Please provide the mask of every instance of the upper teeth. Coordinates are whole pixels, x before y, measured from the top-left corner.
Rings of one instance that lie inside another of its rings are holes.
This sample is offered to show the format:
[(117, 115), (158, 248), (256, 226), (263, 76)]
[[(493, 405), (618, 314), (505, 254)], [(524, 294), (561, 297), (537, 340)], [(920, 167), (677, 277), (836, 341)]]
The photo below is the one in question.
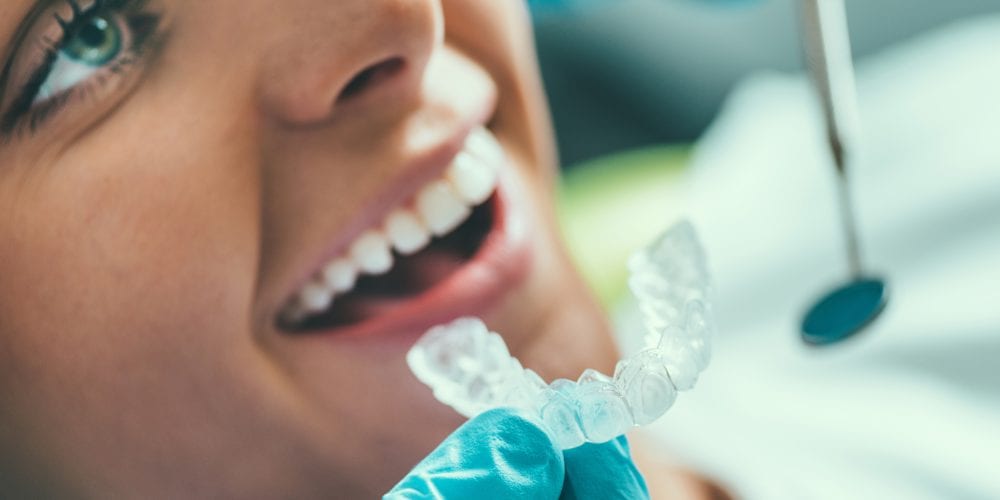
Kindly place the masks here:
[(351, 292), (360, 274), (377, 275), (387, 273), (394, 264), (393, 250), (402, 255), (411, 255), (425, 248), (434, 236), (443, 236), (453, 231), (468, 219), (474, 207), (487, 201), (497, 188), (499, 170), (505, 159), (504, 150), (489, 131), (480, 127), (471, 133), (464, 146), (442, 177), (428, 183), (413, 198), (391, 212), (379, 226), (364, 232), (340, 255), (330, 260), (296, 295), (285, 308), (283, 316), (287, 321), (298, 323), (329, 308), (337, 296)]

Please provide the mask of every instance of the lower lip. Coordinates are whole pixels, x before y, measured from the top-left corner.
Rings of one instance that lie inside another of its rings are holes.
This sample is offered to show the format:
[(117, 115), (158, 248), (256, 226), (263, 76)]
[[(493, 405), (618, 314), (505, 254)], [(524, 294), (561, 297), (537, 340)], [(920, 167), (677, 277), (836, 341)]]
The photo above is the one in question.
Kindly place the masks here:
[(501, 302), (507, 294), (524, 282), (530, 271), (532, 261), (528, 235), (527, 219), (522, 212), (524, 204), (520, 197), (522, 193), (513, 174), (506, 170), (501, 178), (496, 197), (497, 208), (494, 226), (477, 253), (472, 259), (442, 282), (421, 294), (393, 307), (390, 311), (357, 324), (312, 332), (309, 336), (334, 336), (339, 339), (355, 339), (388, 338), (410, 342), (430, 328), (464, 316), (484, 317)]

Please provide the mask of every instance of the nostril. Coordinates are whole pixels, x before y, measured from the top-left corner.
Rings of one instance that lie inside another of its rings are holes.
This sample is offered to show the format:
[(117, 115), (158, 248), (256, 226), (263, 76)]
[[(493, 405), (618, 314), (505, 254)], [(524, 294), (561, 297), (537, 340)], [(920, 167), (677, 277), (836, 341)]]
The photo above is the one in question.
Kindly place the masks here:
[(338, 98), (338, 102), (343, 101), (362, 93), (367, 89), (377, 85), (381, 82), (390, 78), (401, 70), (404, 64), (403, 59), (397, 57), (388, 59), (368, 67), (362, 71), (356, 76), (346, 85)]

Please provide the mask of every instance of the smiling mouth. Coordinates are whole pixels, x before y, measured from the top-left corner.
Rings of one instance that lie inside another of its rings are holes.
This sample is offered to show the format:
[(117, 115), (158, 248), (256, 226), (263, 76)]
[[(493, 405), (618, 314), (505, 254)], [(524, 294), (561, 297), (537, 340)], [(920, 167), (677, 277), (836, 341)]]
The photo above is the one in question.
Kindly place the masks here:
[(321, 267), (306, 284), (293, 295), (281, 313), (279, 327), (288, 333), (301, 334), (327, 332), (351, 327), (388, 313), (446, 281), (473, 260), (500, 222), (500, 197), (496, 194), (501, 170), (506, 160), (502, 148), (489, 131), (479, 128), (470, 134), (464, 146), (442, 177), (428, 183), (411, 199), (391, 212), (380, 225), (361, 234), (344, 252)]

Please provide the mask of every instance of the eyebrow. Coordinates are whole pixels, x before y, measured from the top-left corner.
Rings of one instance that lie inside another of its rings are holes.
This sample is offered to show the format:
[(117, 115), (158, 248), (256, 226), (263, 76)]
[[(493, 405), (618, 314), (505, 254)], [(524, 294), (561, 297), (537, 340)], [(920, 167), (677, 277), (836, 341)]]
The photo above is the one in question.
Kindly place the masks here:
[(8, 88), (10, 73), (19, 48), (23, 43), (29, 32), (43, 12), (61, 0), (35, 0), (29, 9), (26, 11), (16, 29), (8, 41), (6, 47), (3, 51), (3, 64), (0, 70), (0, 105), (2, 105)]

